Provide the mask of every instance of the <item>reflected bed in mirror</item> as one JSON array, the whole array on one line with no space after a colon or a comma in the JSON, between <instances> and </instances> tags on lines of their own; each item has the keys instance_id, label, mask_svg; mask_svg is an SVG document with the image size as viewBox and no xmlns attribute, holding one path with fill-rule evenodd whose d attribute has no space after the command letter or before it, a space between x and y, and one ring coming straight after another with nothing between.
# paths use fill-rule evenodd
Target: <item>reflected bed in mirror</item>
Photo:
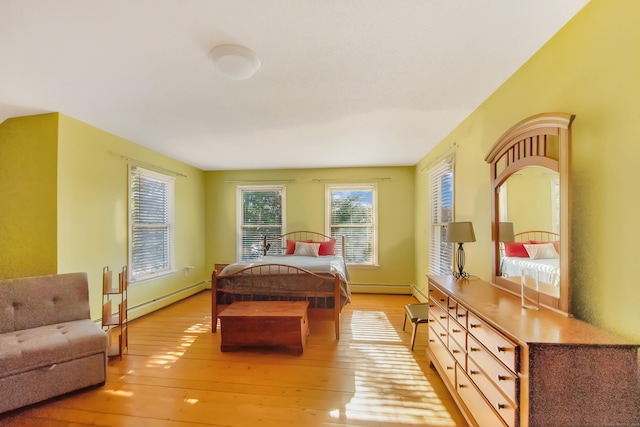
<instances>
[{"instance_id":1,"label":"reflected bed in mirror","mask_svg":"<svg viewBox=\"0 0 640 427\"><path fill-rule=\"evenodd\" d=\"M569 224L570 212L570 126L575 116L563 113L547 113L528 118L512 127L498 140L485 159L491 166L492 190L492 238L494 245L492 268L494 284L519 295L524 288L531 300L558 311L569 314L569 292L570 228ZM524 278L528 288L521 287ZM503 231L508 223L508 232Z\"/></svg>"},{"instance_id":2,"label":"reflected bed in mirror","mask_svg":"<svg viewBox=\"0 0 640 427\"><path fill-rule=\"evenodd\" d=\"M534 230L516 233L512 242L501 242L500 257L500 276L519 285L524 282L526 286L556 298L560 298L560 275L559 234L551 232Z\"/></svg>"}]
</instances>

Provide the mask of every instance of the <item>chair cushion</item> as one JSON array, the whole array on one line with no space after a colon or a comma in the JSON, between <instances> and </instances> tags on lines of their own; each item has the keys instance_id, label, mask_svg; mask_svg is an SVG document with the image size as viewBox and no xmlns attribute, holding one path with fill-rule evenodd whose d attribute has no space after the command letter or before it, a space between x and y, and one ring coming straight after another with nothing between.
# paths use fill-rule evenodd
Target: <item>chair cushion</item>
<instances>
[{"instance_id":1,"label":"chair cushion","mask_svg":"<svg viewBox=\"0 0 640 427\"><path fill-rule=\"evenodd\" d=\"M419 321L423 322L428 320L428 303L417 303L415 304L408 304L405 306L405 310L412 323L413 322Z\"/></svg>"}]
</instances>

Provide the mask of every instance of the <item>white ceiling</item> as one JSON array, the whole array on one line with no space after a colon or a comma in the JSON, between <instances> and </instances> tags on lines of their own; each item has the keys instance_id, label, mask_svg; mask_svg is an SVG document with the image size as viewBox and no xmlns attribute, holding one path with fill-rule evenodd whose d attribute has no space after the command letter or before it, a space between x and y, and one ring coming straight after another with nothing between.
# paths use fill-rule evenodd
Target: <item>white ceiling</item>
<instances>
[{"instance_id":1,"label":"white ceiling","mask_svg":"<svg viewBox=\"0 0 640 427\"><path fill-rule=\"evenodd\" d=\"M588 0L88 0L0 0L0 122L9 117L56 111L205 170L414 165L498 87L575 14ZM219 74L207 56L212 47L225 43L241 44L257 52L263 65L251 80L230 81Z\"/></svg>"}]
</instances>

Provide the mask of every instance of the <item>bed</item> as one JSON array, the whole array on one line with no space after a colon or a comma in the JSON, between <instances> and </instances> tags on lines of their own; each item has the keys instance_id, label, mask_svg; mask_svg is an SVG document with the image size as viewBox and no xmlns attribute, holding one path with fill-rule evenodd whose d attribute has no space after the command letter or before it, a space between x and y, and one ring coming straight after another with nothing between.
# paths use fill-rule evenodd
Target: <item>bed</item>
<instances>
[{"instance_id":1,"label":"bed","mask_svg":"<svg viewBox=\"0 0 640 427\"><path fill-rule=\"evenodd\" d=\"M215 269L212 273L212 332L216 332L218 315L225 307L235 301L309 301L309 312L317 316L330 317L334 322L336 339L339 339L341 310L350 300L349 277L344 257L345 251L345 238L335 239L318 232L304 231L296 231L273 237L265 237L262 248L263 256L252 260L233 263L226 266L218 273Z\"/></svg>"},{"instance_id":2,"label":"bed","mask_svg":"<svg viewBox=\"0 0 640 427\"><path fill-rule=\"evenodd\" d=\"M520 283L523 278L531 280L536 288L550 295L559 295L560 277L559 234L551 232L534 230L536 231L527 231L515 234L515 242L502 242L500 249L500 268L501 276L515 282Z\"/></svg>"}]
</instances>

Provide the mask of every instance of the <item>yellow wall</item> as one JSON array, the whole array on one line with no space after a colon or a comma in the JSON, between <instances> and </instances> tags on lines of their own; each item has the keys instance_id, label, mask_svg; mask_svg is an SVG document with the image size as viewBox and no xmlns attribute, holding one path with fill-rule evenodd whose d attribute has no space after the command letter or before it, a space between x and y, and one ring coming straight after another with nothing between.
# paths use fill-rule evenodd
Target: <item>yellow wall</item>
<instances>
[{"instance_id":1,"label":"yellow wall","mask_svg":"<svg viewBox=\"0 0 640 427\"><path fill-rule=\"evenodd\" d=\"M127 264L127 244L128 226L127 213L128 163L138 164L138 160L180 173L175 182L175 274L131 285L129 292L129 305L133 316L144 313L149 302L154 310L185 295L179 291L198 284L203 288L212 268L204 263L204 173L196 169L62 114L48 114L7 120L0 127L0 168L2 187L2 209L0 213L1 240L0 278L85 271L89 278L91 315L93 319L101 318L102 269L106 265L117 272ZM187 265L195 267L186 275L184 269Z\"/></svg>"},{"instance_id":2,"label":"yellow wall","mask_svg":"<svg viewBox=\"0 0 640 427\"><path fill-rule=\"evenodd\" d=\"M508 201L507 205L508 221L513 223L515 233L534 230L553 231L552 212L552 178L558 178L558 174L550 170L536 167L528 167L522 169L507 180L507 197Z\"/></svg>"},{"instance_id":3,"label":"yellow wall","mask_svg":"<svg viewBox=\"0 0 640 427\"><path fill-rule=\"evenodd\" d=\"M58 140L58 114L53 114L9 119L0 124L0 279L25 276L32 276L56 273L57 254L56 249L57 230L56 193L56 163Z\"/></svg>"},{"instance_id":4,"label":"yellow wall","mask_svg":"<svg viewBox=\"0 0 640 427\"><path fill-rule=\"evenodd\" d=\"M238 185L265 185L264 180L280 180L278 183L286 186L286 231L307 230L324 232L325 192L325 182L317 182L313 180L331 180L327 183L378 183L378 235L379 251L378 268L349 268L351 282L355 284L413 284L414 254L413 238L414 232L413 167L385 167L377 168L303 169L248 171L218 171L206 173L207 202L206 211L207 248L206 255L207 265L236 261L236 189ZM392 179L379 181L367 180L367 178L388 178ZM239 180L249 181L244 183L232 182ZM291 179L296 182L282 182Z\"/></svg>"},{"instance_id":5,"label":"yellow wall","mask_svg":"<svg viewBox=\"0 0 640 427\"><path fill-rule=\"evenodd\" d=\"M417 239L416 244L418 259L424 259L428 240L426 226L420 220L426 209L424 174L418 171L455 141L461 146L456 152L455 193L456 219L473 219L478 242L466 245L468 270L486 279L490 277L490 191L489 166L482 161L486 153L503 132L522 119L542 112L559 111L577 114L573 126L573 145L572 264L571 269L573 314L578 317L636 341L640 341L640 309L640 287L633 278L638 255L636 247L640 237L640 227L635 227L640 211L640 195L633 187L640 179L640 143L639 139L640 93L640 27L636 22L640 12L640 2L629 0L592 0L584 9L419 163L416 172ZM426 266L418 261L416 273L420 278L426 274Z\"/></svg>"},{"instance_id":6,"label":"yellow wall","mask_svg":"<svg viewBox=\"0 0 640 427\"><path fill-rule=\"evenodd\" d=\"M127 241L128 229L127 210L128 164L138 164L138 160L185 175L176 177L175 184L175 266L177 271L172 275L131 285L129 291L129 305L131 309L206 280L210 267L204 264L204 175L202 171L152 151L126 140L61 114L60 118L58 174L58 272L84 271L88 273L91 289L91 310L93 318L100 318L102 273L103 266L108 266L117 272L127 264ZM187 266L197 267L186 276L183 268Z\"/></svg>"}]
</instances>

